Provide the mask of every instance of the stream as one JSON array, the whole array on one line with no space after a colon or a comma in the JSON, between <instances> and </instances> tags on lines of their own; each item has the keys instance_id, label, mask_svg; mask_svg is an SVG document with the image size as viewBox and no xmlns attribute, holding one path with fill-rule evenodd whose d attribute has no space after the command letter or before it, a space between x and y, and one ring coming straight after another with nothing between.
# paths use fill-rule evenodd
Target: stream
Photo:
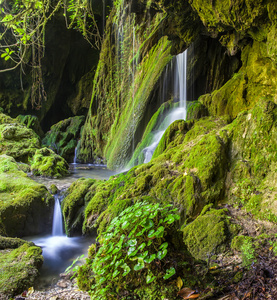
<instances>
[{"instance_id":1,"label":"stream","mask_svg":"<svg viewBox=\"0 0 277 300\"><path fill-rule=\"evenodd\" d=\"M62 215L60 204L63 198L58 194L54 196L55 198L55 203L53 219L52 232L45 236L34 236L25 238L26 240L34 242L36 245L41 247L43 252L44 262L40 270L40 275L36 283L35 288L38 290L43 290L56 283L59 279L59 274L64 272L67 267L70 266L75 259L83 254L86 258L88 247L94 242L96 237L86 237L82 236L78 237L67 237L64 233ZM70 164L70 175L60 179L53 179L38 177L31 177L36 181L45 185L48 189L52 183L54 184L61 190L68 188L74 181L81 177L97 179L107 179L116 173L109 170L104 166L100 165Z\"/></svg>"}]
</instances>

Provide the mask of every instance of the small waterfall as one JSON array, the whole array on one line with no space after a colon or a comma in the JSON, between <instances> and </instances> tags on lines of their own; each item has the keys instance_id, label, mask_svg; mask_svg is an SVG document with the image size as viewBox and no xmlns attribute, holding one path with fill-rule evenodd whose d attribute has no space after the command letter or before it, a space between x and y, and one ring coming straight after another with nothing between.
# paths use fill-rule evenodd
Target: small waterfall
<instances>
[{"instance_id":1,"label":"small waterfall","mask_svg":"<svg viewBox=\"0 0 277 300\"><path fill-rule=\"evenodd\" d=\"M186 120L186 113L187 91L187 78L186 74L187 70L187 49L184 52L176 56L174 62L174 89L173 94L175 99L179 101L179 107L175 108L169 112L162 123L159 127L158 131L154 134L151 145L143 149L144 157L144 164L150 161L155 150L168 126L177 120L182 119ZM163 94L167 94L164 91Z\"/></svg>"},{"instance_id":2,"label":"small waterfall","mask_svg":"<svg viewBox=\"0 0 277 300\"><path fill-rule=\"evenodd\" d=\"M77 148L78 146L75 147L74 155L73 164L77 164Z\"/></svg>"},{"instance_id":3,"label":"small waterfall","mask_svg":"<svg viewBox=\"0 0 277 300\"><path fill-rule=\"evenodd\" d=\"M61 208L59 196L57 194L54 196L55 200L54 211L52 229L52 236L64 236L63 229L63 220Z\"/></svg>"}]
</instances>

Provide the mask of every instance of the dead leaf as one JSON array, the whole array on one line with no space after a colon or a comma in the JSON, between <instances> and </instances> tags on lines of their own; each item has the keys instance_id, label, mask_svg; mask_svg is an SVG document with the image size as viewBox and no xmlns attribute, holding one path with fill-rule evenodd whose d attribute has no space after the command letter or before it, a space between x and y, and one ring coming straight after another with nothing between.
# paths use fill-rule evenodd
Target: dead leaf
<instances>
[{"instance_id":1,"label":"dead leaf","mask_svg":"<svg viewBox=\"0 0 277 300\"><path fill-rule=\"evenodd\" d=\"M194 295L195 291L190 289L191 288L182 288L184 289L180 290L177 294L183 298L184 299L194 299L199 297L201 295L199 294L195 294Z\"/></svg>"},{"instance_id":2,"label":"dead leaf","mask_svg":"<svg viewBox=\"0 0 277 300\"><path fill-rule=\"evenodd\" d=\"M181 290L182 286L183 286L183 282L181 278L179 276L177 279L177 283L176 283L179 290Z\"/></svg>"},{"instance_id":3,"label":"dead leaf","mask_svg":"<svg viewBox=\"0 0 277 300\"><path fill-rule=\"evenodd\" d=\"M27 296L28 296L34 293L34 288L32 287L31 286L28 290Z\"/></svg>"}]
</instances>

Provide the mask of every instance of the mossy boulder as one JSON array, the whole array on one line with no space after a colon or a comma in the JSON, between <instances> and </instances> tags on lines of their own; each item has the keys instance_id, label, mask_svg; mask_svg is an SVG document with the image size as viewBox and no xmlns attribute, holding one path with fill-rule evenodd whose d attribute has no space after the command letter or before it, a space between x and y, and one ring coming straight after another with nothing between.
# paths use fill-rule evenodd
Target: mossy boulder
<instances>
[{"instance_id":1,"label":"mossy boulder","mask_svg":"<svg viewBox=\"0 0 277 300\"><path fill-rule=\"evenodd\" d=\"M34 175L38 176L42 176L58 178L69 174L68 169L69 168L68 164L65 159L58 155L52 150L45 147L37 150L36 151L32 159L31 164L31 171Z\"/></svg>"},{"instance_id":2,"label":"mossy boulder","mask_svg":"<svg viewBox=\"0 0 277 300\"><path fill-rule=\"evenodd\" d=\"M219 210L211 209L210 211L206 212L206 214L198 216L193 222L184 227L183 232L184 243L185 243L188 249L191 254L195 259L206 260L211 256L215 254L220 253L225 250L226 246L226 242L230 237L230 233L228 227L229 222L226 213L226 209Z\"/></svg>"},{"instance_id":3,"label":"mossy boulder","mask_svg":"<svg viewBox=\"0 0 277 300\"><path fill-rule=\"evenodd\" d=\"M80 132L83 125L85 121L85 116L76 116L61 121L51 127L50 131L47 132L43 140L42 139L42 144L50 148L69 162L73 162L74 155L77 144L80 137Z\"/></svg>"},{"instance_id":4,"label":"mossy boulder","mask_svg":"<svg viewBox=\"0 0 277 300\"><path fill-rule=\"evenodd\" d=\"M201 119L199 118L205 117L209 115L207 108L199 101L192 101L187 103L187 115L186 120L197 119Z\"/></svg>"},{"instance_id":5,"label":"mossy boulder","mask_svg":"<svg viewBox=\"0 0 277 300\"><path fill-rule=\"evenodd\" d=\"M93 191L98 184L97 180L88 178L81 178L76 181L67 189L65 193L65 197L62 202L62 209L65 225L65 231L68 236L73 236L77 234L79 235L82 233L82 229L84 218L84 212L87 205L93 195Z\"/></svg>"},{"instance_id":6,"label":"mossy boulder","mask_svg":"<svg viewBox=\"0 0 277 300\"><path fill-rule=\"evenodd\" d=\"M19 124L17 121L1 113L0 118L0 154L6 154L13 157L18 161L27 163L31 158L34 154L36 150L40 148L40 140L37 134L33 130L28 128L24 125Z\"/></svg>"},{"instance_id":7,"label":"mossy boulder","mask_svg":"<svg viewBox=\"0 0 277 300\"><path fill-rule=\"evenodd\" d=\"M169 135L165 133L166 141L161 140L162 150L148 163L132 168L127 174L123 174L112 176L109 180L98 185L85 210L84 232L89 232L97 218L97 224L101 231L112 217L116 217L120 210L124 209L134 201L137 201L142 198L149 198L149 201L158 201L164 203L174 203L179 209L179 213L185 218L193 218L199 214L205 205L211 203L215 203L223 197L224 193L228 161L227 160L228 138L225 133L220 134L220 129L229 123L223 118L210 118L203 118L197 121L192 120L187 122L182 120L174 122L168 129Z\"/></svg>"},{"instance_id":8,"label":"mossy boulder","mask_svg":"<svg viewBox=\"0 0 277 300\"><path fill-rule=\"evenodd\" d=\"M18 115L16 118L17 121L23 125L27 126L25 127L32 129L41 139L44 134L40 125L38 117L33 115Z\"/></svg>"},{"instance_id":9,"label":"mossy boulder","mask_svg":"<svg viewBox=\"0 0 277 300\"><path fill-rule=\"evenodd\" d=\"M0 299L9 299L14 296L33 286L36 278L39 274L38 270L41 266L43 262L42 249L36 246L32 243L29 243L20 239L4 238L0 236L0 282Z\"/></svg>"},{"instance_id":10,"label":"mossy boulder","mask_svg":"<svg viewBox=\"0 0 277 300\"><path fill-rule=\"evenodd\" d=\"M51 227L51 221L53 209L53 199L47 190L45 186L37 183L28 177L20 168L14 159L6 155L0 155L0 199L1 204L0 213L1 233L10 236L22 236L39 234L49 232Z\"/></svg>"}]
</instances>

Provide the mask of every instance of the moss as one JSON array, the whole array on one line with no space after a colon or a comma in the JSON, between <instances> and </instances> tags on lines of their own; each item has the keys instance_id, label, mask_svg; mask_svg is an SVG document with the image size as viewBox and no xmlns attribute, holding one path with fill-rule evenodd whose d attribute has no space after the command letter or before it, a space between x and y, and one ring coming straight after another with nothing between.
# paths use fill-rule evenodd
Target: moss
<instances>
[{"instance_id":1,"label":"moss","mask_svg":"<svg viewBox=\"0 0 277 300\"><path fill-rule=\"evenodd\" d=\"M30 242L31 243L28 243L25 241L21 239L17 238L13 238L0 236L0 250L9 249L15 249L27 243L28 244L31 246L35 245L34 244Z\"/></svg>"},{"instance_id":2,"label":"moss","mask_svg":"<svg viewBox=\"0 0 277 300\"><path fill-rule=\"evenodd\" d=\"M242 262L245 267L250 267L250 265L256 262L256 257L255 252L256 252L254 243L254 239L252 237L248 236L239 235L239 236L234 237L233 241L232 239L231 247L233 250L241 252L242 258Z\"/></svg>"},{"instance_id":3,"label":"moss","mask_svg":"<svg viewBox=\"0 0 277 300\"><path fill-rule=\"evenodd\" d=\"M49 177L53 177L58 178L63 176L68 175L68 169L69 167L67 162L60 156L50 149L46 148L43 148L36 150L35 154L32 159L31 164L31 170L34 175L39 176L39 175Z\"/></svg>"},{"instance_id":4,"label":"moss","mask_svg":"<svg viewBox=\"0 0 277 300\"><path fill-rule=\"evenodd\" d=\"M50 187L50 189L49 189L52 195L53 195L57 194L58 190L57 186L53 184L51 184Z\"/></svg>"},{"instance_id":5,"label":"moss","mask_svg":"<svg viewBox=\"0 0 277 300\"><path fill-rule=\"evenodd\" d=\"M159 130L158 129L164 119L164 117L168 112L171 107L172 109L172 104L168 102L166 102L161 105L157 111L152 117L147 126L143 134L143 136L141 140L136 147L136 148L131 159L127 164L127 168L129 168L136 165L141 164L144 162L144 158L143 149L148 146L151 145L154 135L155 130Z\"/></svg>"},{"instance_id":6,"label":"moss","mask_svg":"<svg viewBox=\"0 0 277 300\"><path fill-rule=\"evenodd\" d=\"M130 101L128 102L117 121L117 126L115 127L115 122L111 130L111 134L105 149L104 155L107 159L107 166L112 169L123 167L127 157L130 157L130 152L132 148L133 135L141 120L144 112L147 107L147 103L151 92L151 87L153 88L159 77L164 67L171 59L170 50L170 43L165 36L159 42L149 53L142 63L142 67L137 78L135 78L134 85L138 86L135 92L134 98L129 97ZM133 93L132 89L129 93Z\"/></svg>"},{"instance_id":7,"label":"moss","mask_svg":"<svg viewBox=\"0 0 277 300\"><path fill-rule=\"evenodd\" d=\"M64 218L65 226L65 231L68 236L72 236L77 234L81 234L82 230L82 224L84 220L84 211L87 204L85 200L89 192L91 197L92 195L91 191L96 188L94 187L98 184L95 179L80 178L71 185L66 192L64 200L62 202L62 210Z\"/></svg>"},{"instance_id":8,"label":"moss","mask_svg":"<svg viewBox=\"0 0 277 300\"><path fill-rule=\"evenodd\" d=\"M51 224L51 216L53 204L53 199L44 186L35 182L31 179L22 171L21 171L16 162L13 158L5 155L0 155L0 187L1 201L0 218L4 232L10 236L15 236L32 235L46 232L50 230Z\"/></svg>"},{"instance_id":9,"label":"moss","mask_svg":"<svg viewBox=\"0 0 277 300\"><path fill-rule=\"evenodd\" d=\"M186 120L197 119L199 119L203 117L208 116L208 111L206 107L199 101L190 101L192 102L188 102L187 107L187 115Z\"/></svg>"},{"instance_id":10,"label":"moss","mask_svg":"<svg viewBox=\"0 0 277 300\"><path fill-rule=\"evenodd\" d=\"M38 269L42 264L43 260L41 248L35 246L25 242L21 241L16 249L10 248L9 247L4 250L0 251L0 266L1 264L0 286L1 294L7 298L14 296L22 292L26 289L33 285L35 280L38 275ZM19 242L16 239L15 243L11 242L12 246Z\"/></svg>"},{"instance_id":11,"label":"moss","mask_svg":"<svg viewBox=\"0 0 277 300\"><path fill-rule=\"evenodd\" d=\"M6 154L13 157L18 161L27 163L29 159L33 156L35 152L40 146L40 140L33 130L29 129L22 125L15 123L9 124L0 124L0 154Z\"/></svg>"},{"instance_id":12,"label":"moss","mask_svg":"<svg viewBox=\"0 0 277 300\"><path fill-rule=\"evenodd\" d=\"M193 257L197 259L206 260L212 255L224 251L228 237L228 221L225 210L215 210L213 209L203 215L198 217L191 223L186 226L183 230L184 237L184 241L189 251Z\"/></svg>"},{"instance_id":13,"label":"moss","mask_svg":"<svg viewBox=\"0 0 277 300\"><path fill-rule=\"evenodd\" d=\"M73 159L78 140L80 136L81 129L84 124L85 120L85 116L76 116L61 121L56 124L52 125L50 131L47 132L43 140L42 139L42 144L50 148L68 161L73 161Z\"/></svg>"}]
</instances>

